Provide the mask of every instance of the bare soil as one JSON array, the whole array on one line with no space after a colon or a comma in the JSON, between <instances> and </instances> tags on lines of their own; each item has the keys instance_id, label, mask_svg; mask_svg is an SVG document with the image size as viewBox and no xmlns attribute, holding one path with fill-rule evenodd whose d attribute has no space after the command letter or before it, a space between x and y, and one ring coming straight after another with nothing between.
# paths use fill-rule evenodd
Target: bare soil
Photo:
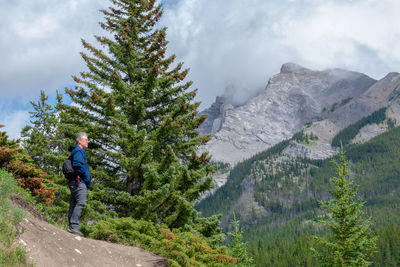
<instances>
[{"instance_id":1,"label":"bare soil","mask_svg":"<svg viewBox=\"0 0 400 267\"><path fill-rule=\"evenodd\" d=\"M29 216L18 227L20 234L17 241L24 247L28 253L29 262L40 267L50 267L67 266L83 267L119 266L150 267L167 266L167 260L143 249L137 247L121 245L77 236L56 227L47 222L43 216L38 212L24 199L17 197L13 197L12 201L18 206L29 212Z\"/></svg>"}]
</instances>

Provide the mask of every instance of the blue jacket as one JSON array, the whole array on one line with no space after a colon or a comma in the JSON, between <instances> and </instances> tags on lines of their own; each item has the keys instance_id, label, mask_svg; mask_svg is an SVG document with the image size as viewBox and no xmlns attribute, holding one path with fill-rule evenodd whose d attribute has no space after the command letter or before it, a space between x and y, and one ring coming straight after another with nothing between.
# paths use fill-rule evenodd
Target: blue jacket
<instances>
[{"instance_id":1,"label":"blue jacket","mask_svg":"<svg viewBox=\"0 0 400 267\"><path fill-rule=\"evenodd\" d=\"M90 187L91 179L86 155L86 151L81 148L77 145L74 145L69 147L68 151L72 152L71 153L69 157L72 161L72 165L78 176L80 176L81 181L85 183L88 188Z\"/></svg>"}]
</instances>

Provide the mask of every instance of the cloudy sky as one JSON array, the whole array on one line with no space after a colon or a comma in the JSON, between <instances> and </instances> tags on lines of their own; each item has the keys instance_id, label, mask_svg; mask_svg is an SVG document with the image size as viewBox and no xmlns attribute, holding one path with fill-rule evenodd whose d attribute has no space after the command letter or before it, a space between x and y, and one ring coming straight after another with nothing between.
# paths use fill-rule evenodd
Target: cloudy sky
<instances>
[{"instance_id":1,"label":"cloudy sky","mask_svg":"<svg viewBox=\"0 0 400 267\"><path fill-rule=\"evenodd\" d=\"M202 109L207 107L214 101L216 96L223 94L226 87L232 85L235 89L236 99L241 100L264 88L270 76L279 72L281 65L286 62L294 62L312 69L342 68L362 72L378 80L389 72L400 71L400 1L396 0L164 0L164 15L159 26L168 26L169 53L174 53L190 70L189 78L194 81L194 88L198 88L198 100L202 102ZM78 53L82 50L80 42L81 37L91 42L94 34L103 35L98 23L102 18L98 10L109 6L109 0L33 0L29 1L15 0L0 0L0 124L5 124L10 137L18 137L20 129L29 122L30 101L38 99L40 90L45 90L51 101L55 102L55 92L73 84L70 76L86 69Z\"/></svg>"}]
</instances>

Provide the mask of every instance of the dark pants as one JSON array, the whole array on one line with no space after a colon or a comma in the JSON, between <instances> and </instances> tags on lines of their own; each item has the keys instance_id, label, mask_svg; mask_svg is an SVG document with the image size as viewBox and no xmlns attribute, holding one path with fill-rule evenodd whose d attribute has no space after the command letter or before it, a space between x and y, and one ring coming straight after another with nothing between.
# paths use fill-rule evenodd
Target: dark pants
<instances>
[{"instance_id":1,"label":"dark pants","mask_svg":"<svg viewBox=\"0 0 400 267\"><path fill-rule=\"evenodd\" d=\"M70 181L69 183L69 187L71 192L70 201L69 213L68 214L69 226L70 228L78 230L79 226L79 221L81 213L86 203L87 195L87 188L85 184L86 183L75 181Z\"/></svg>"}]
</instances>

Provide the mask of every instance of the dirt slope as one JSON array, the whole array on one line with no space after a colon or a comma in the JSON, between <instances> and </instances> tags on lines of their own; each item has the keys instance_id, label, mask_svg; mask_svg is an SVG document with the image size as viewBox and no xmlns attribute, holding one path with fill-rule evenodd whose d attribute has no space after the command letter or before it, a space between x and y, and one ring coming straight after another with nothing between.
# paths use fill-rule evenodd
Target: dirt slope
<instances>
[{"instance_id":1,"label":"dirt slope","mask_svg":"<svg viewBox=\"0 0 400 267\"><path fill-rule=\"evenodd\" d=\"M30 215L18 226L21 233L18 238L19 243L28 251L28 256L31 262L40 267L74 266L78 267L82 266L87 267L93 266L97 267L106 266L129 266L140 267L167 266L167 262L165 258L153 254L138 247L126 246L76 236L58 228L50 224L24 200L19 198L13 198L14 203L28 211Z\"/></svg>"}]
</instances>

